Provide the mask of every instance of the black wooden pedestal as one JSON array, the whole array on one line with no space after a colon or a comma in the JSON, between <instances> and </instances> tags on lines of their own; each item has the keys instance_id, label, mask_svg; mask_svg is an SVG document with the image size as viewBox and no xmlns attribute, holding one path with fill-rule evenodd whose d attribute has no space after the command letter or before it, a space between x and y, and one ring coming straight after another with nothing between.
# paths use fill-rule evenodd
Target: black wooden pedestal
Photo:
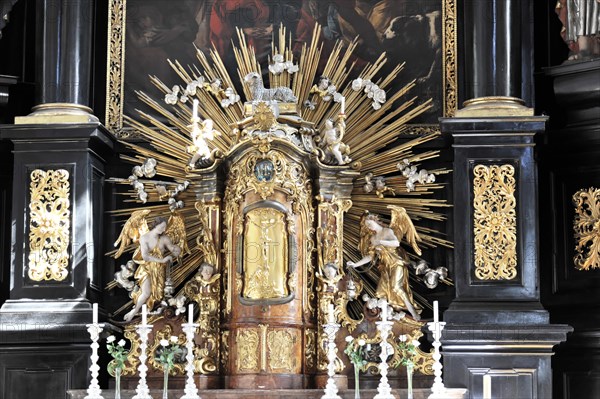
<instances>
[{"instance_id":1,"label":"black wooden pedestal","mask_svg":"<svg viewBox=\"0 0 600 399\"><path fill-rule=\"evenodd\" d=\"M447 387L469 388L470 398L552 398L550 361L554 346L564 340L571 329L568 325L550 325L548 312L540 305L538 248L539 242L538 221L537 168L534 151L536 133L544 131L546 117L498 117L494 118L454 118L441 120L441 131L452 135L454 142L454 194L456 298L444 315L446 326L442 335L444 363L444 382ZM486 231L491 240L487 240L475 230ZM492 250L497 246L501 248L494 254Z\"/></svg>"},{"instance_id":2,"label":"black wooden pedestal","mask_svg":"<svg viewBox=\"0 0 600 399\"><path fill-rule=\"evenodd\" d=\"M68 389L86 387L89 374L90 339L85 325L92 322L92 302L99 302L102 289L101 270L103 251L102 245L103 195L105 159L113 151L114 139L99 123L88 124L34 125L8 125L0 127L1 140L13 142L14 166L12 193L12 227L10 270L10 288L7 300L0 309L0 399L18 399L64 398ZM67 191L58 194L68 201L68 234L67 261L63 275L48 274L42 278L32 275L32 229L40 228L40 218L32 213L32 203L44 190L34 187L32 172L48 174L59 170L68 172ZM49 230L58 229L49 216L43 223ZM49 210L59 202L49 199L46 206Z\"/></svg>"}]
</instances>

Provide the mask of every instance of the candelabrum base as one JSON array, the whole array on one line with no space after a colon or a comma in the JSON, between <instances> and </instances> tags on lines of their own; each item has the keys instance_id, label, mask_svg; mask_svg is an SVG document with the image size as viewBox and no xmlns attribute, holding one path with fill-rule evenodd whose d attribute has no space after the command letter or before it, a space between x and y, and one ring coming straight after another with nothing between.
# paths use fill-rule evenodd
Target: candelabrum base
<instances>
[{"instance_id":1,"label":"candelabrum base","mask_svg":"<svg viewBox=\"0 0 600 399\"><path fill-rule=\"evenodd\" d=\"M92 395L88 395L83 398L85 399L104 399L104 397L100 394L94 394Z\"/></svg>"},{"instance_id":2,"label":"candelabrum base","mask_svg":"<svg viewBox=\"0 0 600 399\"><path fill-rule=\"evenodd\" d=\"M393 395L391 391L391 389L383 391L381 391L376 394L373 399L396 399Z\"/></svg>"}]
</instances>

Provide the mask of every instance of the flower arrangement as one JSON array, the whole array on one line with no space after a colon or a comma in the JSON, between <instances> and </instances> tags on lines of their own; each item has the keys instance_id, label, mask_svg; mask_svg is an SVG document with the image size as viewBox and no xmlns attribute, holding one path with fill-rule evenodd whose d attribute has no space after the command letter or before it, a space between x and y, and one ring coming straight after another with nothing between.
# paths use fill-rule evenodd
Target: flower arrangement
<instances>
[{"instance_id":1,"label":"flower arrangement","mask_svg":"<svg viewBox=\"0 0 600 399\"><path fill-rule=\"evenodd\" d=\"M406 367L414 368L415 362L415 358L417 354L417 348L421 343L417 340L413 340L409 343L406 335L400 335L399 337L398 348L401 360L400 359L400 364Z\"/></svg>"},{"instance_id":2,"label":"flower arrangement","mask_svg":"<svg viewBox=\"0 0 600 399\"><path fill-rule=\"evenodd\" d=\"M347 336L345 340L347 344L344 353L347 355L354 367L355 379L355 399L360 398L359 387L359 371L364 369L364 368L368 362L363 358L363 348L366 343L364 339L356 339L351 336Z\"/></svg>"},{"instance_id":3,"label":"flower arrangement","mask_svg":"<svg viewBox=\"0 0 600 399\"><path fill-rule=\"evenodd\" d=\"M115 344L116 338L113 334L107 338L107 345L108 353L113 357L113 361L109 362L107 369L110 374L115 376L123 370L126 359L129 352L125 347L126 342L123 338L116 343Z\"/></svg>"},{"instance_id":4,"label":"flower arrangement","mask_svg":"<svg viewBox=\"0 0 600 399\"><path fill-rule=\"evenodd\" d=\"M157 357L158 362L162 365L166 372L169 372L173 367L175 363L176 358L180 358L184 355L184 351L182 347L178 344L178 337L174 336L170 336L169 340L165 339L160 339L160 344L161 348L157 351L158 359Z\"/></svg>"}]
</instances>

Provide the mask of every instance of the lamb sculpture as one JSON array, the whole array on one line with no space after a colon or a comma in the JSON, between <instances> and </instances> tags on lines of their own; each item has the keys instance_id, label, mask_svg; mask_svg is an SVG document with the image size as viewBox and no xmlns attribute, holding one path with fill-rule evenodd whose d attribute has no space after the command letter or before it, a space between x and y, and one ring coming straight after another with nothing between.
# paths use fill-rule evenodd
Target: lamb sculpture
<instances>
[{"instance_id":1,"label":"lamb sculpture","mask_svg":"<svg viewBox=\"0 0 600 399\"><path fill-rule=\"evenodd\" d=\"M293 103L297 102L297 98L291 89L286 87L277 87L268 89L264 87L263 81L261 75L256 72L251 72L245 76L244 80L246 84L248 84L251 90L253 101L264 101L268 102L272 101Z\"/></svg>"}]
</instances>

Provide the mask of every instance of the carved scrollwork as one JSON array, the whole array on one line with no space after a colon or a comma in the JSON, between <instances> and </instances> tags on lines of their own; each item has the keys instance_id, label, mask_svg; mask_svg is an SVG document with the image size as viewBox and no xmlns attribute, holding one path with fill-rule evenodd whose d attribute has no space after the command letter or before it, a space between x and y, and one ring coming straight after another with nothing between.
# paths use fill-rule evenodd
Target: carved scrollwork
<instances>
[{"instance_id":1,"label":"carved scrollwork","mask_svg":"<svg viewBox=\"0 0 600 399\"><path fill-rule=\"evenodd\" d=\"M474 196L473 203L474 215L475 277L481 280L510 280L516 278L517 274L516 206L515 189L516 191L515 170L512 165L484 165L478 164L473 168L474 178L473 184Z\"/></svg>"},{"instance_id":2,"label":"carved scrollwork","mask_svg":"<svg viewBox=\"0 0 600 399\"><path fill-rule=\"evenodd\" d=\"M578 270L588 270L600 268L600 189L591 188L576 191L572 198L575 209L575 214L573 224L575 243L575 254L573 259L575 266Z\"/></svg>"},{"instance_id":3,"label":"carved scrollwork","mask_svg":"<svg viewBox=\"0 0 600 399\"><path fill-rule=\"evenodd\" d=\"M294 354L294 349L297 341L295 332L293 330L285 329L276 329L267 333L267 344L269 351L269 367L272 371L287 372L293 373L296 366L296 360Z\"/></svg>"},{"instance_id":4,"label":"carved scrollwork","mask_svg":"<svg viewBox=\"0 0 600 399\"><path fill-rule=\"evenodd\" d=\"M246 371L258 371L259 365L259 354L260 340L258 331L254 328L241 328L237 330L236 339L236 348L237 352L236 357L237 364L236 365L237 370L241 372Z\"/></svg>"},{"instance_id":5,"label":"carved scrollwork","mask_svg":"<svg viewBox=\"0 0 600 399\"><path fill-rule=\"evenodd\" d=\"M31 172L30 176L29 251L28 274L29 278L34 281L63 281L68 276L69 268L70 220L70 191L69 172L63 169L53 170L45 170L36 169Z\"/></svg>"}]
</instances>

